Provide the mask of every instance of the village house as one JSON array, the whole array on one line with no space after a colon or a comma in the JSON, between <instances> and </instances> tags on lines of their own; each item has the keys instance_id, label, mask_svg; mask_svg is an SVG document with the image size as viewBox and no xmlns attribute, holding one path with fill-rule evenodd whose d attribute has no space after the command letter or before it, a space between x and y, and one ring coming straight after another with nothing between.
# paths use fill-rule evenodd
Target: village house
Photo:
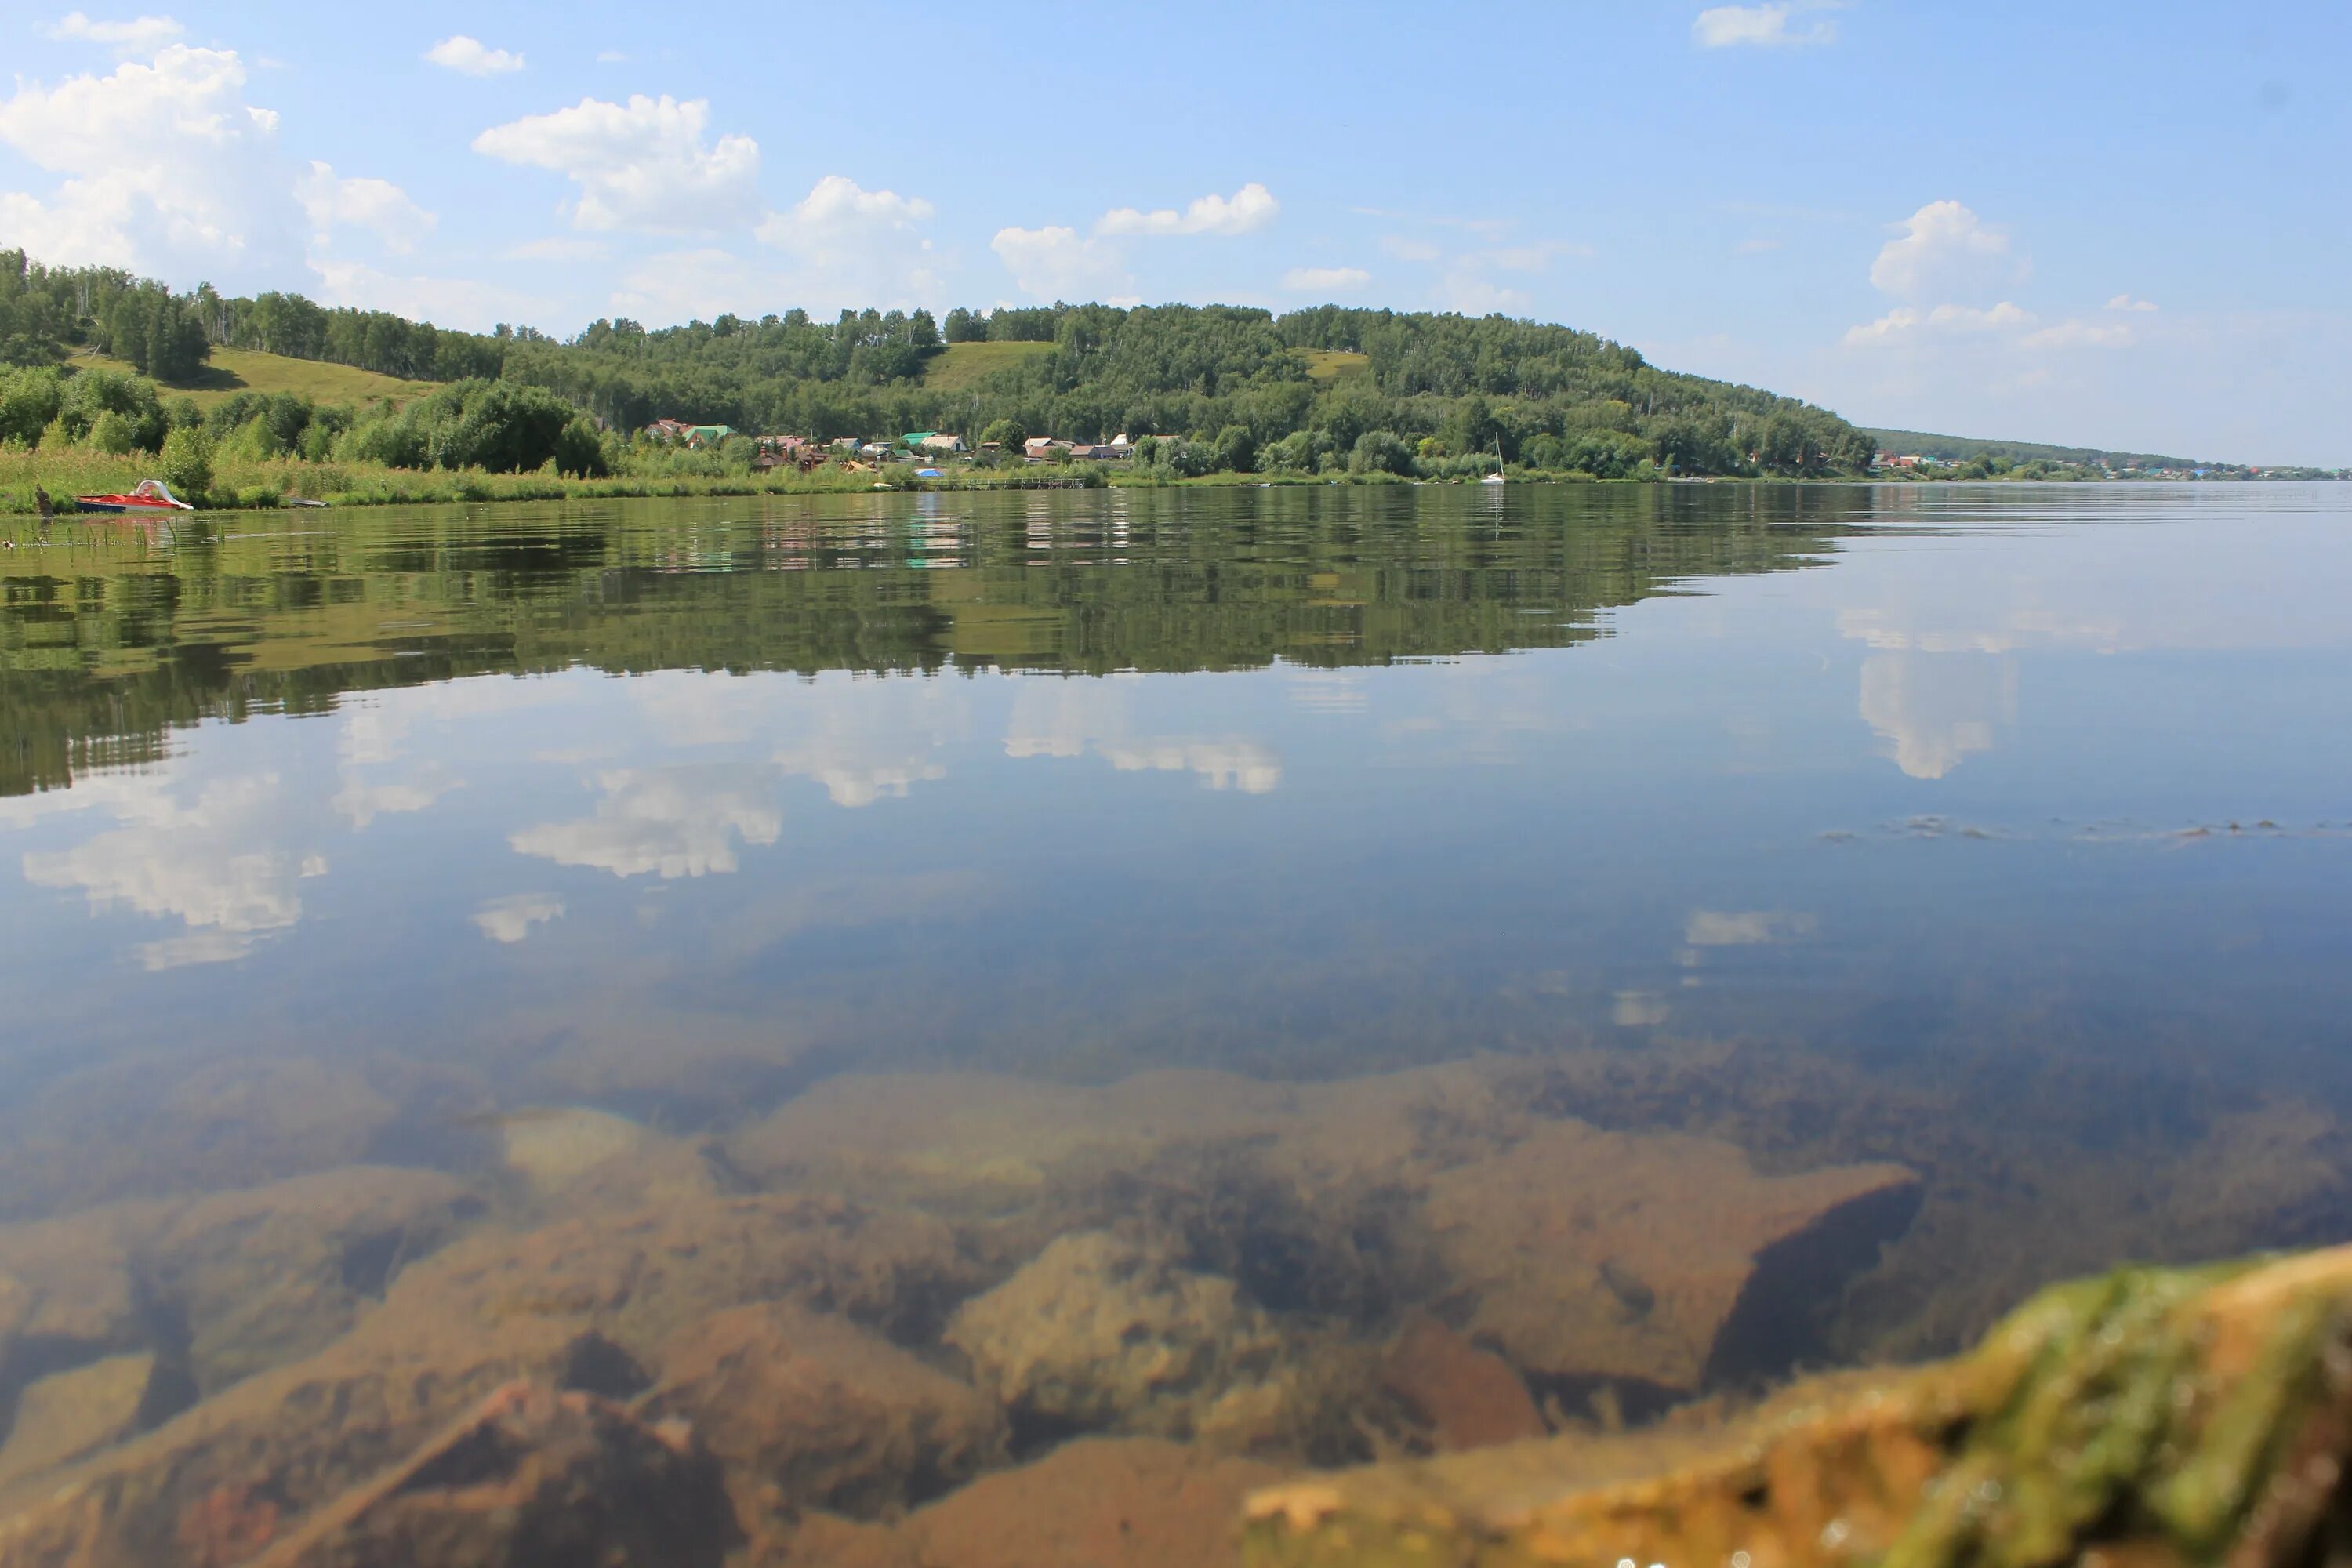
<instances>
[{"instance_id":1,"label":"village house","mask_svg":"<svg viewBox=\"0 0 2352 1568\"><path fill-rule=\"evenodd\" d=\"M682 443L692 449L719 443L735 433L731 426L719 424L697 425L672 418L661 418L645 426L642 434L651 438L673 444Z\"/></svg>"}]
</instances>

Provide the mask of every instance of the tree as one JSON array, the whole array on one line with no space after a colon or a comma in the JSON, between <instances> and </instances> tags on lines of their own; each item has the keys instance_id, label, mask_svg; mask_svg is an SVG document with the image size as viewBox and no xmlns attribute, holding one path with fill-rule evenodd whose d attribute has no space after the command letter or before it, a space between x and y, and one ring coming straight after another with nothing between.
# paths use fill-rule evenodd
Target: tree
<instances>
[{"instance_id":1,"label":"tree","mask_svg":"<svg viewBox=\"0 0 2352 1568\"><path fill-rule=\"evenodd\" d=\"M1214 458L1220 469L1235 472L1254 472L1257 450L1256 443L1247 427L1237 424L1225 426L1219 433L1214 443Z\"/></svg>"},{"instance_id":2,"label":"tree","mask_svg":"<svg viewBox=\"0 0 2352 1568\"><path fill-rule=\"evenodd\" d=\"M159 459L163 479L181 499L199 502L213 483L212 443L200 427L176 426L165 437Z\"/></svg>"},{"instance_id":3,"label":"tree","mask_svg":"<svg viewBox=\"0 0 2352 1568\"><path fill-rule=\"evenodd\" d=\"M941 330L945 342L950 344L985 340L988 334L986 319L961 306L950 309L944 320Z\"/></svg>"},{"instance_id":4,"label":"tree","mask_svg":"<svg viewBox=\"0 0 2352 1568\"><path fill-rule=\"evenodd\" d=\"M1413 453L1404 440L1394 433L1383 430L1367 432L1357 440L1350 458L1350 470L1359 473L1383 472L1409 477L1412 471Z\"/></svg>"},{"instance_id":5,"label":"tree","mask_svg":"<svg viewBox=\"0 0 2352 1568\"><path fill-rule=\"evenodd\" d=\"M1026 428L1016 419L1007 417L996 419L985 426L979 438L983 445L993 443L1009 452L1021 452L1027 437Z\"/></svg>"}]
</instances>

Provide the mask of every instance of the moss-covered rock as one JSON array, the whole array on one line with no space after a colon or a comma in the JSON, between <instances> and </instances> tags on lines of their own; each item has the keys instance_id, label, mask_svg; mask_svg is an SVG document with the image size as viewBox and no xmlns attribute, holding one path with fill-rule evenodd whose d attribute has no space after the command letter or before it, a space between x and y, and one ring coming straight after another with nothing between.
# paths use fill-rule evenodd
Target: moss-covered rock
<instances>
[{"instance_id":1,"label":"moss-covered rock","mask_svg":"<svg viewBox=\"0 0 2352 1568\"><path fill-rule=\"evenodd\" d=\"M2335 1559L2352 1540L2352 1500L2343 1472L2352 1450L2352 1247L2276 1260L2184 1271L2134 1270L2051 1289L2017 1311L1969 1356L1907 1373L1803 1384L1729 1428L1666 1427L1623 1438L1566 1437L1294 1482L1259 1493L1249 1503L1245 1561L1255 1568L1493 1568L1631 1562L1752 1568L1870 1563L1890 1568L2029 1568L2074 1563L2291 1564Z\"/></svg>"}]
</instances>

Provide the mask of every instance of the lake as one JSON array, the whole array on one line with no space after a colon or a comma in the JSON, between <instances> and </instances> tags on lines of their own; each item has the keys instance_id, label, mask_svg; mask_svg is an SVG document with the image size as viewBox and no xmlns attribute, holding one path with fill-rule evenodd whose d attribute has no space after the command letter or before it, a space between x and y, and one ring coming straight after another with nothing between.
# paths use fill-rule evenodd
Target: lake
<instances>
[{"instance_id":1,"label":"lake","mask_svg":"<svg viewBox=\"0 0 2352 1568\"><path fill-rule=\"evenodd\" d=\"M1548 1426L1633 1417L1802 1369L1950 1351L2042 1282L2131 1259L2186 1260L2352 1235L2352 486L1758 486L1723 485L907 494L218 515L152 531L101 520L16 526L0 573L0 1511L76 1474L173 1475L153 1516L268 1537L257 1502L214 1471L231 1429L352 1447L346 1473L268 1484L268 1520L297 1517L496 1381L594 1332L630 1390L691 1404L675 1346L717 1311L787 1302L953 1385L961 1457L810 1494L859 1528L1087 1433L1142 1434L1288 1466L1444 1447L1447 1417L1395 1363L1399 1325L1423 1321L1515 1372ZM311 1429L274 1417L296 1385L376 1388L392 1363L436 1369L406 1417L362 1398ZM65 1381L120 1363L123 1414L70 1441L31 1425Z\"/></svg>"}]
</instances>

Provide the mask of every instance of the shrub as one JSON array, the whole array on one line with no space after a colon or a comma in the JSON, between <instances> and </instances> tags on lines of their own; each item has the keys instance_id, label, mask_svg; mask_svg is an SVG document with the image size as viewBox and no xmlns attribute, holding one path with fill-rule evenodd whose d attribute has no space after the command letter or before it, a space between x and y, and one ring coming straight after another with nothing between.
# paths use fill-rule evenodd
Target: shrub
<instances>
[{"instance_id":1,"label":"shrub","mask_svg":"<svg viewBox=\"0 0 2352 1568\"><path fill-rule=\"evenodd\" d=\"M182 426L172 430L164 439L160 458L163 478L174 492L190 502L198 502L213 484L212 448L210 441L200 427Z\"/></svg>"},{"instance_id":2,"label":"shrub","mask_svg":"<svg viewBox=\"0 0 2352 1568\"><path fill-rule=\"evenodd\" d=\"M88 445L99 451L115 456L126 455L139 448L139 427L131 418L117 411L110 409L99 414L87 437Z\"/></svg>"}]
</instances>

